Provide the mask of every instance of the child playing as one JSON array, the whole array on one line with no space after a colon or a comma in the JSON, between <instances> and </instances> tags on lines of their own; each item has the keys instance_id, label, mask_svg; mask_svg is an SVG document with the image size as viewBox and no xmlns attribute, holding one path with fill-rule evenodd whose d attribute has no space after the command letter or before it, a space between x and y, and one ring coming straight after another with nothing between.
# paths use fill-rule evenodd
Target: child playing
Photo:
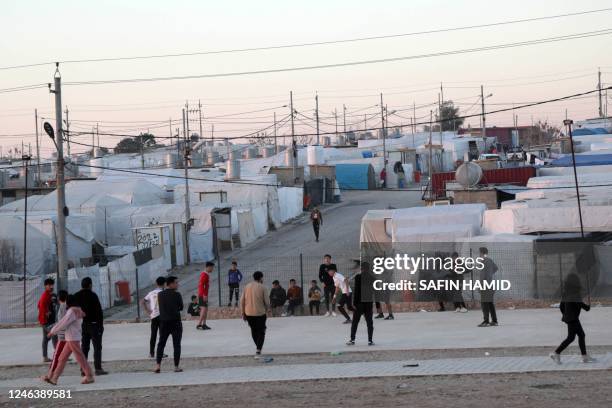
<instances>
[{"instance_id":1,"label":"child playing","mask_svg":"<svg viewBox=\"0 0 612 408\"><path fill-rule=\"evenodd\" d=\"M60 330L57 334L58 341L55 348L53 358L50 364L48 372L45 376L42 377L43 381L47 381L52 376L53 372L57 366L60 356L65 345L65 330ZM65 316L67 309L66 300L67 302L68 292L64 290L60 290L58 293L58 308L56 314L58 322Z\"/></svg>"},{"instance_id":2,"label":"child playing","mask_svg":"<svg viewBox=\"0 0 612 408\"><path fill-rule=\"evenodd\" d=\"M200 313L200 308L197 300L197 296L192 294L191 298L191 302L188 307L187 313L191 316L198 317Z\"/></svg>"},{"instance_id":3,"label":"child playing","mask_svg":"<svg viewBox=\"0 0 612 408\"><path fill-rule=\"evenodd\" d=\"M56 323L50 331L48 337L59 334L63 330L65 343L56 366L51 375L43 379L48 383L56 385L59 378L63 372L69 357L73 353L84 375L80 384L89 384L94 382L93 374L85 356L82 351L80 346L82 331L82 318L86 315L77 304L76 299L74 295L68 295L66 301L67 311L63 318Z\"/></svg>"},{"instance_id":4,"label":"child playing","mask_svg":"<svg viewBox=\"0 0 612 408\"><path fill-rule=\"evenodd\" d=\"M585 342L585 334L580 322L579 317L581 310L590 311L590 305L583 303L581 295L582 287L578 275L572 273L568 275L564 284L562 300L560 304L560 309L563 315L562 321L566 323L568 328L568 336L550 356L557 364L561 364L560 354L574 341L576 336L578 336L579 344L583 362L588 363L596 361L587 354Z\"/></svg>"},{"instance_id":5,"label":"child playing","mask_svg":"<svg viewBox=\"0 0 612 408\"><path fill-rule=\"evenodd\" d=\"M316 315L320 315L319 314L321 299L321 291L317 284L317 280L311 280L311 286L308 293L309 305L309 310L311 315L313 315L313 309L316 310Z\"/></svg>"}]
</instances>

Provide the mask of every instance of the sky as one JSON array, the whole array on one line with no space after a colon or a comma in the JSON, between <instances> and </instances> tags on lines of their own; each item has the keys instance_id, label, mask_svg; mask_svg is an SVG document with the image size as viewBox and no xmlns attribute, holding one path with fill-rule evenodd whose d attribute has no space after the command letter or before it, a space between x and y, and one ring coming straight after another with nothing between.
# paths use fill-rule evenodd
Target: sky
<instances>
[{"instance_id":1,"label":"sky","mask_svg":"<svg viewBox=\"0 0 612 408\"><path fill-rule=\"evenodd\" d=\"M488 110L594 90L597 83L597 70L601 67L603 83L612 84L612 35L474 53L373 64L238 76L115 84L69 85L73 82L215 74L330 64L409 56L508 43L612 28L612 11L528 23L328 45L153 59L61 64L63 109L68 107L71 131L89 132L97 123L101 133L134 134L147 130L161 138L176 132L186 101L193 107L202 102L203 135L210 137L214 123L214 137L237 137L271 126L275 112L280 121L288 115L289 92L293 90L297 133L313 133L314 99L318 93L322 132L335 130L335 109L341 131L343 104L346 108L348 129L364 128L364 113L373 115L366 127L380 126L380 118L375 118L381 93L390 112L389 125L408 124L415 103L417 122L427 121L442 86L445 100L453 100L463 113L479 113L480 84L484 86ZM612 1L514 1L510 2L426 0L372 2L353 0L295 2L281 1L176 1L146 0L118 1L24 1L4 3L0 21L3 33L0 37L0 68L45 62L224 50L326 41L407 33L611 8ZM43 119L54 117L54 97L43 87L19 92L0 92L0 144L5 152L17 146L35 144L34 108ZM567 113L574 120L597 117L597 97L593 96L515 111L521 126L540 120L559 126ZM52 82L55 69L53 63L40 66L16 69L0 69L0 89ZM513 112L487 115L487 125L508 126L513 123ZM41 139L41 156L48 157L55 148L47 137ZM121 136L100 136L100 145L113 148ZM84 144L91 143L91 134L73 139ZM479 118L470 118L465 123L478 128ZM278 134L289 133L289 125L283 122ZM88 149L84 146L72 145L72 153ZM199 123L193 121L190 129L199 132Z\"/></svg>"}]
</instances>

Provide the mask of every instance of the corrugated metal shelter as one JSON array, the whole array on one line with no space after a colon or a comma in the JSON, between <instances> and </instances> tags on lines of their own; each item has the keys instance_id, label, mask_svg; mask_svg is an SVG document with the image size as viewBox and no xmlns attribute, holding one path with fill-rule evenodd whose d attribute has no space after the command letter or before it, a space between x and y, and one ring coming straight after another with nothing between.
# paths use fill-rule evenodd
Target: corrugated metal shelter
<instances>
[{"instance_id":1,"label":"corrugated metal shelter","mask_svg":"<svg viewBox=\"0 0 612 408\"><path fill-rule=\"evenodd\" d=\"M348 190L361 190L376 189L376 179L373 168L369 163L358 164L348 163L336 164L336 179L340 188Z\"/></svg>"},{"instance_id":2,"label":"corrugated metal shelter","mask_svg":"<svg viewBox=\"0 0 612 408\"><path fill-rule=\"evenodd\" d=\"M612 164L612 154L592 154L587 155L575 155L576 166L590 166L605 165ZM558 159L557 159L552 162L552 166L565 167L572 166L572 159L571 155L567 155Z\"/></svg>"}]
</instances>

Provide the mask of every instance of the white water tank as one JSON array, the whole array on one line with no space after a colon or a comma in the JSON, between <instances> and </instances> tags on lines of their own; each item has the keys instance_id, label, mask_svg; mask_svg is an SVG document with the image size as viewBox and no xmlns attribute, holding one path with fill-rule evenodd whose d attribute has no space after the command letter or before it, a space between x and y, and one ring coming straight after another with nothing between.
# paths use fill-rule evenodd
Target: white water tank
<instances>
[{"instance_id":1,"label":"white water tank","mask_svg":"<svg viewBox=\"0 0 612 408\"><path fill-rule=\"evenodd\" d=\"M343 135L338 135L337 138L337 145L340 146L344 146L346 143L346 137Z\"/></svg>"},{"instance_id":2,"label":"white water tank","mask_svg":"<svg viewBox=\"0 0 612 408\"><path fill-rule=\"evenodd\" d=\"M262 157L266 158L271 157L274 155L275 155L275 147L273 146L266 146L261 148L261 153Z\"/></svg>"},{"instance_id":3,"label":"white water tank","mask_svg":"<svg viewBox=\"0 0 612 408\"><path fill-rule=\"evenodd\" d=\"M177 154L173 152L169 152L165 154L163 164L165 168L173 168L176 166L177 160Z\"/></svg>"},{"instance_id":4,"label":"white water tank","mask_svg":"<svg viewBox=\"0 0 612 408\"><path fill-rule=\"evenodd\" d=\"M256 147L249 147L245 150L244 154L244 158L247 159L253 159L257 158L258 150L258 148Z\"/></svg>"},{"instance_id":5,"label":"white water tank","mask_svg":"<svg viewBox=\"0 0 612 408\"><path fill-rule=\"evenodd\" d=\"M219 153L216 151L209 151L207 157L207 165L212 166L216 163L220 161Z\"/></svg>"},{"instance_id":6,"label":"white water tank","mask_svg":"<svg viewBox=\"0 0 612 408\"><path fill-rule=\"evenodd\" d=\"M240 179L240 161L236 160L228 160L226 163L226 174L225 179L228 180L235 180Z\"/></svg>"},{"instance_id":7,"label":"white water tank","mask_svg":"<svg viewBox=\"0 0 612 408\"><path fill-rule=\"evenodd\" d=\"M310 165L320 165L324 164L324 151L322 146L308 146L307 149L307 164Z\"/></svg>"},{"instance_id":8,"label":"white water tank","mask_svg":"<svg viewBox=\"0 0 612 408\"><path fill-rule=\"evenodd\" d=\"M323 145L326 146L330 146L331 144L331 138L328 136L324 136L322 137Z\"/></svg>"},{"instance_id":9,"label":"white water tank","mask_svg":"<svg viewBox=\"0 0 612 408\"><path fill-rule=\"evenodd\" d=\"M293 156L293 149L291 148L289 148L285 150L285 161L284 159L285 166L289 167L293 167L293 166L295 159Z\"/></svg>"}]
</instances>

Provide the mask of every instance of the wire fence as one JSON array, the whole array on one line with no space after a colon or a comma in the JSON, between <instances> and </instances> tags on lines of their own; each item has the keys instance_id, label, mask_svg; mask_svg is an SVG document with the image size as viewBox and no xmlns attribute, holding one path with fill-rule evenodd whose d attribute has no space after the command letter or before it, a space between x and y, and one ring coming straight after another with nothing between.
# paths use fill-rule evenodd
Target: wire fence
<instances>
[{"instance_id":1,"label":"wire fence","mask_svg":"<svg viewBox=\"0 0 612 408\"><path fill-rule=\"evenodd\" d=\"M478 256L479 248L486 245L488 257L498 267L493 279L510 282L508 288L496 291L495 300L529 304L533 301L544 302L549 305L556 303L561 299L568 275L574 274L578 277L582 288L581 299L608 302L612 300L612 246L596 243L568 243L531 241L526 243L477 243L415 244L405 245L383 252L389 254L416 254L423 256L434 254L444 258L455 252L462 256ZM181 284L180 288L186 309L192 296L197 294L197 283L201 270L200 265L194 265L181 271L171 271L164 258L154 259L136 268L132 257L125 257L102 266L82 267L69 270L68 290L71 294L79 290L83 277L90 277L108 320L134 320L147 318L146 314L139 306L139 302L153 287L157 276L177 275ZM244 277L238 288L240 294L256 270L264 273L264 285L270 290L276 279L285 290L289 288L289 281L293 279L301 290L301 302L296 309L298 313L308 314L308 292L313 279L323 295L323 287L319 278L319 267L323 261L322 256L298 254L272 257L237 257L238 267ZM12 279L0 280L0 323L7 324L36 323L38 314L37 303L44 289L44 276L24 280L12 275ZM371 299L398 303L452 301L459 292L465 301L481 301L479 288L445 289L437 290L417 285L415 289L391 290L383 296L376 295ZM231 260L224 260L217 264L210 277L209 304L210 309L235 309L236 298L232 297L231 305L228 276ZM372 277L385 282L444 282L456 279L444 268L422 268L413 273L395 268L386 273ZM360 269L360 259L364 253L372 254L372 248L362 248L362 254L334 255L332 262L337 266L337 271L352 281ZM480 277L478 270L466 268L461 280L465 282L478 281ZM322 297L319 310L323 314L326 310Z\"/></svg>"}]
</instances>

